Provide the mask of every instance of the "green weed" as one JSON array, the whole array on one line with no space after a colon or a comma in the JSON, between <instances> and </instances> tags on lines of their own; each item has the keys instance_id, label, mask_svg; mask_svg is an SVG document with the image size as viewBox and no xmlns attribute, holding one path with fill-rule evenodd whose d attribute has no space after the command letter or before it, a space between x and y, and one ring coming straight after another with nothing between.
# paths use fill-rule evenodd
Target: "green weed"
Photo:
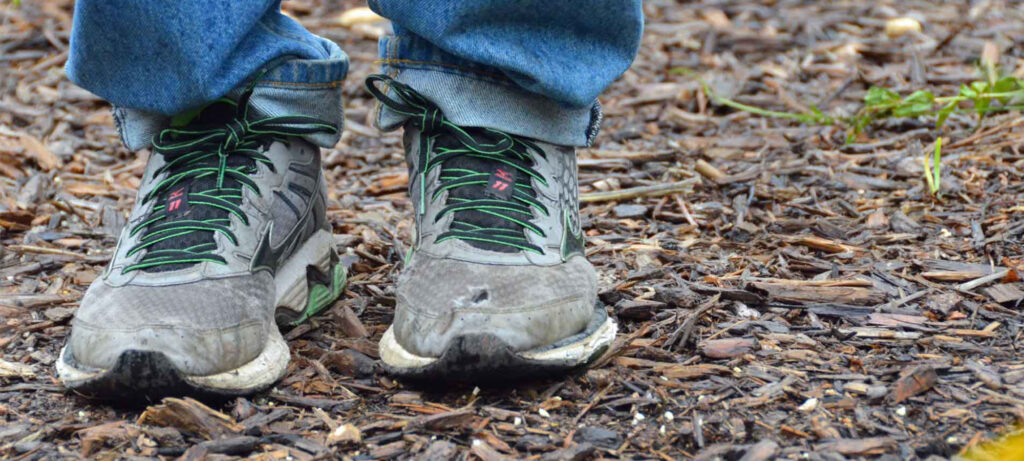
<instances>
[{"instance_id":1,"label":"green weed","mask_svg":"<svg viewBox=\"0 0 1024 461\"><path fill-rule=\"evenodd\" d=\"M828 125L839 124L848 128L847 143L851 142L871 124L882 119L895 118L935 117L935 128L940 129L953 113L976 113L980 121L987 113L1024 109L1024 80L1011 76L998 77L992 69L986 72L988 79L974 81L969 84L963 84L956 95L939 97L927 90L918 90L903 96L892 90L877 86L870 87L863 99L863 105L853 117L832 117L813 107L810 112L802 113L775 111L747 105L716 94L696 72L685 68L673 68L670 73L689 76L698 80L706 96L716 104L768 117L790 119L813 125Z\"/></svg>"},{"instance_id":2,"label":"green weed","mask_svg":"<svg viewBox=\"0 0 1024 461\"><path fill-rule=\"evenodd\" d=\"M850 143L872 123L889 118L904 118L935 117L935 130L940 130L952 114L972 113L977 116L978 125L988 113L1024 109L1024 80L1011 76L1000 76L992 60L983 63L983 72L986 78L961 85L956 95L937 97L932 91L918 90L904 96L892 90L877 86L869 88L863 99L863 104L853 117L830 117L814 107L807 113L780 112L751 106L717 95L703 79L692 70L683 68L671 69L671 73L689 76L698 80L706 96L716 104L768 117L790 119L811 125L830 125L837 124L847 127L846 144ZM940 135L935 141L931 169L929 169L927 152L922 157L925 180L932 195L938 197L941 185L941 160L942 140Z\"/></svg>"},{"instance_id":3,"label":"green weed","mask_svg":"<svg viewBox=\"0 0 1024 461\"><path fill-rule=\"evenodd\" d=\"M939 130L953 113L976 113L980 122L987 113L1024 109L1024 104L1013 103L1013 97L1024 97L1024 80L1009 76L974 81L969 84L962 84L956 96L937 97L930 91L920 89L902 97L892 90L875 86L871 87L863 99L864 106L848 121L849 131L846 142L850 142L873 122L886 118L896 118L935 117L935 127Z\"/></svg>"},{"instance_id":4,"label":"green weed","mask_svg":"<svg viewBox=\"0 0 1024 461\"><path fill-rule=\"evenodd\" d=\"M941 158L942 138L938 137L935 142L935 146L933 151L931 172L929 169L928 153L927 152L922 156L923 174L930 193L938 198L941 187Z\"/></svg>"}]
</instances>

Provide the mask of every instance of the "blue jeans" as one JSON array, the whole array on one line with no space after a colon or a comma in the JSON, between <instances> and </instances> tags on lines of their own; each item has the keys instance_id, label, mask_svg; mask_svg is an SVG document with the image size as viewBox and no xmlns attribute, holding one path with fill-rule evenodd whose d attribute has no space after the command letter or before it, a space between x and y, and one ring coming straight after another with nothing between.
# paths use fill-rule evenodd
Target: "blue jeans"
<instances>
[{"instance_id":1,"label":"blue jeans","mask_svg":"<svg viewBox=\"0 0 1024 461\"><path fill-rule=\"evenodd\" d=\"M381 39L379 48L385 72L433 100L455 124L493 128L558 144L588 145L600 125L599 94L629 66L639 46L643 20L640 0L515 0L426 0L422 1L370 0L370 7L393 22L395 35ZM335 43L315 35L279 12L280 0L80 0L76 4L67 74L73 82L113 103L121 137L131 150L147 146L154 133L166 126L173 115L195 109L222 96L234 96L260 72L264 72L250 101L263 115L304 114L343 124L340 84L348 70L348 57ZM397 128L403 120L385 110L378 115L378 125L385 129ZM337 142L337 136L322 135L311 140L327 148Z\"/></svg>"}]
</instances>

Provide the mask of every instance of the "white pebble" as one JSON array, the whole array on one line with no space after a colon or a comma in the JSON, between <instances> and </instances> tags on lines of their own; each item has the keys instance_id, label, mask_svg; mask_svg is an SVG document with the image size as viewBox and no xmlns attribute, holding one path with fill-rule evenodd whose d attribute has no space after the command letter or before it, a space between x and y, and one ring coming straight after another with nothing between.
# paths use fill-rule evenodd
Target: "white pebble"
<instances>
[{"instance_id":1,"label":"white pebble","mask_svg":"<svg viewBox=\"0 0 1024 461\"><path fill-rule=\"evenodd\" d=\"M798 408L798 410L804 412L811 412L817 408L819 402L817 398L809 398L802 404Z\"/></svg>"}]
</instances>

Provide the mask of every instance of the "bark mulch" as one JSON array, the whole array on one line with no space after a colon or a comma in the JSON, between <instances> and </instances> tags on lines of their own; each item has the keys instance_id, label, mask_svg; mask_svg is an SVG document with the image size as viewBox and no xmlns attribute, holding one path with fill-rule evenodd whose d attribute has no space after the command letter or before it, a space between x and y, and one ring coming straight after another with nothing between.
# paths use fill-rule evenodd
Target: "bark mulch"
<instances>
[{"instance_id":1,"label":"bark mulch","mask_svg":"<svg viewBox=\"0 0 1024 461\"><path fill-rule=\"evenodd\" d=\"M27 1L0 9L0 458L323 459L744 459L945 459L1010 429L1024 416L1024 363L1017 353L1022 333L1024 201L1024 119L1017 111L990 115L955 114L939 132L930 118L880 120L847 144L845 128L763 116L725 106L702 92L698 79L677 69L695 70L720 97L764 109L801 114L813 107L836 117L853 115L872 84L907 93L923 88L945 96L981 77L976 64L986 48L1007 74L1024 74L1024 9L1015 1L645 1L648 24L638 61L601 99L607 117L596 146L579 152L588 254L601 273L600 298L621 322L620 338L595 368L567 379L478 388L427 388L407 386L380 373L375 344L393 315L395 278L412 229L400 135L369 128L373 107L361 81L376 69L375 39L386 31L386 23L338 20L356 2L288 1L284 8L313 30L344 45L353 63L345 85L347 128L340 144L324 153L332 187L329 214L352 276L345 296L324 315L287 333L294 359L288 377L267 394L224 402L169 399L140 406L113 406L89 401L61 389L52 369L80 297L104 266L132 202L147 153L129 153L120 145L107 104L68 81L61 67L67 58L72 5L68 0ZM944 136L940 197L930 194L920 161L939 134ZM896 37L883 33L890 18L914 17L923 27Z\"/></svg>"}]
</instances>

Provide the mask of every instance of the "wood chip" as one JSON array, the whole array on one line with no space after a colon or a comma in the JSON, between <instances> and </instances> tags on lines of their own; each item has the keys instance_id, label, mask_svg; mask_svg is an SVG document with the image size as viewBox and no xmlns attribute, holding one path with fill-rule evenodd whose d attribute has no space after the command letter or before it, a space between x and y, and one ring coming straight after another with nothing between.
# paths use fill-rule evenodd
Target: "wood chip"
<instances>
[{"instance_id":1,"label":"wood chip","mask_svg":"<svg viewBox=\"0 0 1024 461\"><path fill-rule=\"evenodd\" d=\"M1003 388L1004 385L1000 375L997 370L976 360L970 360L965 362L965 366L973 373L975 377L989 388L997 390Z\"/></svg>"},{"instance_id":2,"label":"wood chip","mask_svg":"<svg viewBox=\"0 0 1024 461\"><path fill-rule=\"evenodd\" d=\"M419 417L408 422L405 428L405 432L412 432L422 430L432 431L458 429L458 428L467 429L477 418L471 408L454 410L427 416Z\"/></svg>"},{"instance_id":3,"label":"wood chip","mask_svg":"<svg viewBox=\"0 0 1024 461\"><path fill-rule=\"evenodd\" d=\"M327 445L334 445L357 444L362 441L362 434L358 428L351 424L343 424L332 430L327 439Z\"/></svg>"},{"instance_id":4,"label":"wood chip","mask_svg":"<svg viewBox=\"0 0 1024 461\"><path fill-rule=\"evenodd\" d=\"M28 134L20 134L20 140L22 145L28 153L34 157L40 168L46 171L50 171L61 168L64 164L62 160L54 154L37 138Z\"/></svg>"},{"instance_id":5,"label":"wood chip","mask_svg":"<svg viewBox=\"0 0 1024 461\"><path fill-rule=\"evenodd\" d=\"M717 181L725 177L727 175L709 163L702 159L699 159L696 163L694 169L703 176L713 181Z\"/></svg>"},{"instance_id":6,"label":"wood chip","mask_svg":"<svg viewBox=\"0 0 1024 461\"><path fill-rule=\"evenodd\" d=\"M833 286L818 286L783 284L759 282L752 282L751 286L768 294L769 298L776 301L796 303L819 303L857 305L876 305L885 302L885 293L879 291L872 288Z\"/></svg>"},{"instance_id":7,"label":"wood chip","mask_svg":"<svg viewBox=\"0 0 1024 461\"><path fill-rule=\"evenodd\" d=\"M864 455L881 454L896 446L896 441L890 437L871 437L873 438L853 439L841 439L826 441L813 447L816 451L828 453L837 453L845 455Z\"/></svg>"},{"instance_id":8,"label":"wood chip","mask_svg":"<svg viewBox=\"0 0 1024 461\"><path fill-rule=\"evenodd\" d=\"M138 437L141 432L137 426L131 424L127 421L121 420L84 428L77 433L81 439L81 449L80 453L82 457L88 458L108 443L115 445L132 441Z\"/></svg>"},{"instance_id":9,"label":"wood chip","mask_svg":"<svg viewBox=\"0 0 1024 461\"><path fill-rule=\"evenodd\" d=\"M982 290L986 295L991 297L996 302L1002 304L1008 304L1015 305L1024 299L1024 283L1010 283L1006 284L1001 284L986 288Z\"/></svg>"},{"instance_id":10,"label":"wood chip","mask_svg":"<svg viewBox=\"0 0 1024 461\"><path fill-rule=\"evenodd\" d=\"M662 375L671 379L692 379L701 378L709 375L724 374L731 374L733 370L724 366L709 364L698 364L694 365L670 365L655 370Z\"/></svg>"},{"instance_id":11,"label":"wood chip","mask_svg":"<svg viewBox=\"0 0 1024 461\"><path fill-rule=\"evenodd\" d=\"M702 342L699 347L702 354L709 358L716 359L725 359L738 357L751 352L757 347L757 343L756 339L750 338L735 338L731 339L719 339Z\"/></svg>"},{"instance_id":12,"label":"wood chip","mask_svg":"<svg viewBox=\"0 0 1024 461\"><path fill-rule=\"evenodd\" d=\"M197 433L208 439L228 434L241 432L243 427L235 423L233 419L224 413L214 410L200 402L188 397L183 399L170 397L163 399L162 403L148 407L139 417L138 424L150 424L167 427L172 427Z\"/></svg>"},{"instance_id":13,"label":"wood chip","mask_svg":"<svg viewBox=\"0 0 1024 461\"><path fill-rule=\"evenodd\" d=\"M483 461L511 461L517 458L502 454L482 439L474 439L471 443L471 452Z\"/></svg>"},{"instance_id":14,"label":"wood chip","mask_svg":"<svg viewBox=\"0 0 1024 461\"><path fill-rule=\"evenodd\" d=\"M29 365L23 364L21 363L9 362L0 358L0 378L17 378L26 380L35 378L36 375L34 369Z\"/></svg>"},{"instance_id":15,"label":"wood chip","mask_svg":"<svg viewBox=\"0 0 1024 461\"><path fill-rule=\"evenodd\" d=\"M902 375L896 382L890 395L890 399L893 404L899 403L911 397L927 391L936 383L938 377L934 368L927 365L923 365L915 367Z\"/></svg>"},{"instance_id":16,"label":"wood chip","mask_svg":"<svg viewBox=\"0 0 1024 461\"><path fill-rule=\"evenodd\" d=\"M778 450L779 446L775 441L768 439L764 439L750 447L738 461L765 461L770 459L775 455Z\"/></svg>"},{"instance_id":17,"label":"wood chip","mask_svg":"<svg viewBox=\"0 0 1024 461\"><path fill-rule=\"evenodd\" d=\"M832 253L838 253L857 252L864 251L862 248L842 243L835 240L827 239L815 236L803 236L791 240L792 242L812 248Z\"/></svg>"}]
</instances>

